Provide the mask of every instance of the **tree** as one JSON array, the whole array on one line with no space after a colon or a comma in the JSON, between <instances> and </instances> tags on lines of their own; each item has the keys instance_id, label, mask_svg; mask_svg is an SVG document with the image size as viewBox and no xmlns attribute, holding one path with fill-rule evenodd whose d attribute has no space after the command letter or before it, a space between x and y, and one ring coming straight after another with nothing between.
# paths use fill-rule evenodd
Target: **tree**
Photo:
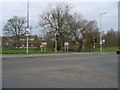
<instances>
[{"instance_id":1,"label":"tree","mask_svg":"<svg viewBox=\"0 0 120 90\"><path fill-rule=\"evenodd\" d=\"M40 18L40 22L39 24L45 31L53 36L53 38L55 37L54 34L57 34L58 36L58 49L59 47L62 51L63 50L64 42L67 42L65 41L72 43L73 45L77 45L77 47L75 47L79 50L77 51L81 51L83 48L83 46L87 45L91 50L92 44L91 40L93 39L93 37L99 38L98 37L99 33L98 31L97 22L93 20L91 21L90 21L83 19L81 14L73 13L69 12L71 11L71 7L68 5L64 3L62 3L55 5L54 8L50 7L45 13L44 11ZM93 34L97 33L96 34L96 35ZM72 44L71 47L73 47Z\"/></svg>"},{"instance_id":2,"label":"tree","mask_svg":"<svg viewBox=\"0 0 120 90\"><path fill-rule=\"evenodd\" d=\"M25 30L26 28L25 23L26 25L26 18L22 17L19 17L16 16L12 17L12 18L8 20L7 24L4 26L3 30L3 34L6 36L10 36L14 37L14 43L12 43L16 45L15 46L19 47L20 45L20 39L21 35L25 34Z\"/></svg>"},{"instance_id":3,"label":"tree","mask_svg":"<svg viewBox=\"0 0 120 90\"><path fill-rule=\"evenodd\" d=\"M60 48L60 50L63 50L63 44L65 39L63 38L65 38L67 33L69 29L68 30L69 25L68 27L68 23L67 21L70 16L71 16L70 13L70 6L64 3L60 4L56 4L54 8L49 8L49 10L45 12L43 12L43 13L40 17L40 21L39 25L45 30L47 31L45 32L49 32L54 34L53 35L56 33L59 37L58 36L59 40L59 44L58 44Z\"/></svg>"},{"instance_id":4,"label":"tree","mask_svg":"<svg viewBox=\"0 0 120 90\"><path fill-rule=\"evenodd\" d=\"M92 51L94 44L94 39L95 37L98 41L99 40L99 36L100 34L98 29L97 22L94 20L90 21L89 20L86 26L86 28L84 28L86 32L85 32L83 37L85 41L84 44L85 48L86 48L91 51ZM99 42L96 42L96 46L100 45L99 44Z\"/></svg>"},{"instance_id":5,"label":"tree","mask_svg":"<svg viewBox=\"0 0 120 90\"><path fill-rule=\"evenodd\" d=\"M75 13L72 15L71 14L71 18L70 16L68 20L69 28L69 34L67 35L70 35L71 40L72 38L71 43L73 43L72 47L73 45L77 46L75 44L79 45L78 46L78 51L80 51L83 43L82 40L82 32L81 34L82 30L82 24L83 18L82 20L82 15Z\"/></svg>"},{"instance_id":6,"label":"tree","mask_svg":"<svg viewBox=\"0 0 120 90\"><path fill-rule=\"evenodd\" d=\"M110 29L110 31L109 29L103 38L105 39L105 42L106 40L105 45L107 47L111 47L119 45L118 44L118 35L117 31L114 31L114 29Z\"/></svg>"},{"instance_id":7,"label":"tree","mask_svg":"<svg viewBox=\"0 0 120 90\"><path fill-rule=\"evenodd\" d=\"M55 50L55 38L53 34L53 33L48 32L45 36L46 41L48 45L47 47L51 50Z\"/></svg>"},{"instance_id":8,"label":"tree","mask_svg":"<svg viewBox=\"0 0 120 90\"><path fill-rule=\"evenodd\" d=\"M71 24L72 39L73 37L74 39L74 40L77 44L78 42L78 51L80 51L87 47L87 49L90 49L90 51L93 46L93 42L92 41L94 37L99 38L99 34L97 24L97 22L93 20L92 21L84 20L83 20L81 15L77 15L79 16L76 16L72 19L74 20Z\"/></svg>"}]
</instances>

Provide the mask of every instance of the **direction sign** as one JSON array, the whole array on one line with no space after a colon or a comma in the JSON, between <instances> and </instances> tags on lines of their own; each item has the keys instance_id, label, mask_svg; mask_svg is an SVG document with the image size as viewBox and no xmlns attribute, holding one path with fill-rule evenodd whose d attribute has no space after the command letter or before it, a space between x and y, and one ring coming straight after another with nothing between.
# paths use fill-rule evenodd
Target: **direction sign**
<instances>
[{"instance_id":1,"label":"direction sign","mask_svg":"<svg viewBox=\"0 0 120 90\"><path fill-rule=\"evenodd\" d=\"M102 41L100 41L100 44L102 44Z\"/></svg>"},{"instance_id":2,"label":"direction sign","mask_svg":"<svg viewBox=\"0 0 120 90\"><path fill-rule=\"evenodd\" d=\"M42 45L47 45L47 42L42 42Z\"/></svg>"}]
</instances>

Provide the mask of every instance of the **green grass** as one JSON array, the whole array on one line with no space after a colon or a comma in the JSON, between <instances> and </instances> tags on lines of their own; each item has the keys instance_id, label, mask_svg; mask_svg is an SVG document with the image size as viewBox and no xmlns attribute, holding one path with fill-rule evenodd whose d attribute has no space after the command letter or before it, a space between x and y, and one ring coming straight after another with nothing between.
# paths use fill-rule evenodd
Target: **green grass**
<instances>
[{"instance_id":1,"label":"green grass","mask_svg":"<svg viewBox=\"0 0 120 90\"><path fill-rule=\"evenodd\" d=\"M26 49L18 49L4 48L0 48L0 54L26 54ZM41 53L41 50L39 49L29 49L29 54L44 54L47 53L47 54L54 53L56 53L50 49L46 49L46 52L43 52ZM117 48L118 47L107 47L103 49L103 52L116 52ZM100 50L101 49L97 48L96 47L95 52L99 52ZM58 53L65 53L63 51L59 51Z\"/></svg>"},{"instance_id":2,"label":"green grass","mask_svg":"<svg viewBox=\"0 0 120 90\"><path fill-rule=\"evenodd\" d=\"M106 52L116 52L116 51L118 47L106 47L108 48L104 48L103 51Z\"/></svg>"},{"instance_id":3,"label":"green grass","mask_svg":"<svg viewBox=\"0 0 120 90\"><path fill-rule=\"evenodd\" d=\"M0 47L0 54L2 54L2 47Z\"/></svg>"},{"instance_id":4,"label":"green grass","mask_svg":"<svg viewBox=\"0 0 120 90\"><path fill-rule=\"evenodd\" d=\"M103 52L116 52L116 51L118 47L105 47L104 49L103 47ZM98 52L101 50L98 48L97 47L95 51Z\"/></svg>"},{"instance_id":5,"label":"green grass","mask_svg":"<svg viewBox=\"0 0 120 90\"><path fill-rule=\"evenodd\" d=\"M3 48L2 50L2 54L26 54L26 49L13 49L7 48ZM40 54L45 53L54 53L54 51L48 50L45 51L47 52L41 52L41 50L39 49L29 49L28 53L31 54L35 54L39 53L37 54L42 53Z\"/></svg>"}]
</instances>

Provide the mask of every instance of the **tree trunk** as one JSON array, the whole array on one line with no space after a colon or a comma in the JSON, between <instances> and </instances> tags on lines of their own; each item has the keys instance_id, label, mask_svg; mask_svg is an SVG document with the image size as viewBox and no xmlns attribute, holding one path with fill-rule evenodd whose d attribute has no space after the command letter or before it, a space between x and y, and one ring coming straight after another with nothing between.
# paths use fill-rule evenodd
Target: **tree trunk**
<instances>
[{"instance_id":1,"label":"tree trunk","mask_svg":"<svg viewBox=\"0 0 120 90\"><path fill-rule=\"evenodd\" d=\"M64 49L63 44L63 38L61 38L60 43L60 51L63 51L63 47Z\"/></svg>"},{"instance_id":2,"label":"tree trunk","mask_svg":"<svg viewBox=\"0 0 120 90\"><path fill-rule=\"evenodd\" d=\"M82 40L79 40L79 46L77 51L80 52L82 50L83 42Z\"/></svg>"},{"instance_id":3,"label":"tree trunk","mask_svg":"<svg viewBox=\"0 0 120 90\"><path fill-rule=\"evenodd\" d=\"M17 36L17 43L16 41L18 49L20 46L20 42L21 44L20 39L20 38L21 37Z\"/></svg>"}]
</instances>

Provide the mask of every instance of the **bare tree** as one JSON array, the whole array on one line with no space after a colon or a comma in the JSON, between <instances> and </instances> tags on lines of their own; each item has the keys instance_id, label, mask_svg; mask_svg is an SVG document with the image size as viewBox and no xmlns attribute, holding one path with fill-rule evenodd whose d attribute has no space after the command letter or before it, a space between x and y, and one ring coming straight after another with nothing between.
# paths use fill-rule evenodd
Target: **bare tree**
<instances>
[{"instance_id":1,"label":"bare tree","mask_svg":"<svg viewBox=\"0 0 120 90\"><path fill-rule=\"evenodd\" d=\"M78 46L78 51L81 51L85 43L86 40L86 46L87 44L89 48L90 47L92 46L90 41L91 41L93 37L95 37L93 33L94 32L98 32L98 29L96 21L93 20L93 21L84 20L81 14L73 13L70 12L71 8L70 6L66 4L61 3L56 5L52 7L50 7L45 13L44 11L40 18L40 22L39 25L47 32L49 32L49 34L54 35L55 33L58 34L59 42L60 49L63 50L63 44L65 41L74 42L73 44L77 44ZM91 33L92 35L92 36L90 35ZM89 39L91 40L88 40Z\"/></svg>"},{"instance_id":2,"label":"bare tree","mask_svg":"<svg viewBox=\"0 0 120 90\"><path fill-rule=\"evenodd\" d=\"M64 3L61 4L57 4L53 7L55 8L49 8L49 10L45 12L43 12L43 13L40 17L40 21L39 25L43 27L46 32L50 32L55 34L55 33L59 36L60 48L62 51L63 49L64 38L67 32L68 32L68 28L69 28L67 20L69 19L66 19L70 17L70 11L71 7L68 5Z\"/></svg>"},{"instance_id":3,"label":"bare tree","mask_svg":"<svg viewBox=\"0 0 120 90\"><path fill-rule=\"evenodd\" d=\"M82 20L82 15L75 13L68 19L69 29L69 33L71 40L73 43L74 44L78 44L78 48L81 48L83 43L82 42L82 32L81 34L82 30L82 24L83 18ZM79 49L78 51L80 51Z\"/></svg>"},{"instance_id":4,"label":"bare tree","mask_svg":"<svg viewBox=\"0 0 120 90\"><path fill-rule=\"evenodd\" d=\"M26 19L23 17L19 17L16 16L12 17L12 18L8 20L7 24L4 26L3 30L3 34L6 36L13 36L14 38L14 44L17 44L15 45L19 47L20 45L20 36L24 34L25 34L25 30L26 26L25 27Z\"/></svg>"}]
</instances>

